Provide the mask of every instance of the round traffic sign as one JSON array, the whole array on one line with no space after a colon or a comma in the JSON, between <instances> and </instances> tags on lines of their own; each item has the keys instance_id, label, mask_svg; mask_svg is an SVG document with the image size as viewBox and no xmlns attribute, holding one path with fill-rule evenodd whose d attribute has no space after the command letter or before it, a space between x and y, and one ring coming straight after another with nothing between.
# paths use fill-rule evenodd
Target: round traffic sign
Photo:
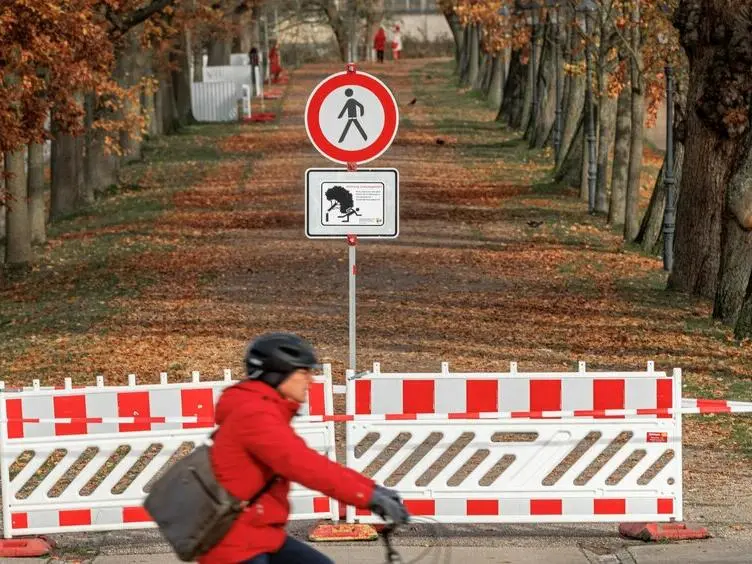
<instances>
[{"instance_id":1,"label":"round traffic sign","mask_svg":"<svg viewBox=\"0 0 752 564\"><path fill-rule=\"evenodd\" d=\"M305 108L305 122L308 135L315 148L324 156L337 163L364 163L376 159L388 149L396 135L399 118L399 114L395 98L383 82L368 73L344 71L330 76L317 85L309 97Z\"/></svg>"}]
</instances>

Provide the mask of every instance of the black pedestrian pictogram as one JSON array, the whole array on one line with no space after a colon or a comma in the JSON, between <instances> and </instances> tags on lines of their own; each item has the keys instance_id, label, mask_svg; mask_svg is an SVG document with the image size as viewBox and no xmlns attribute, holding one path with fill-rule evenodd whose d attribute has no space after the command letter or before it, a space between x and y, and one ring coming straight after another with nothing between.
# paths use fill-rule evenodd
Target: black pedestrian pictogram
<instances>
[{"instance_id":1,"label":"black pedestrian pictogram","mask_svg":"<svg viewBox=\"0 0 752 564\"><path fill-rule=\"evenodd\" d=\"M343 187L338 185L328 189L325 193L325 197L331 204L326 213L326 221L329 221L329 213L339 204L342 215L337 216L339 219L343 219L343 223L349 223L350 216L361 216L362 214L358 213L360 208L354 208L354 201L352 193Z\"/></svg>"},{"instance_id":2,"label":"black pedestrian pictogram","mask_svg":"<svg viewBox=\"0 0 752 564\"><path fill-rule=\"evenodd\" d=\"M352 97L354 91L350 88L346 88L345 93L348 99L338 117L340 120L347 111L347 123L338 142L339 143L343 142L352 124L354 124L366 142L368 138L364 130L358 120L358 108L360 108L360 117L364 117L364 106Z\"/></svg>"}]
</instances>

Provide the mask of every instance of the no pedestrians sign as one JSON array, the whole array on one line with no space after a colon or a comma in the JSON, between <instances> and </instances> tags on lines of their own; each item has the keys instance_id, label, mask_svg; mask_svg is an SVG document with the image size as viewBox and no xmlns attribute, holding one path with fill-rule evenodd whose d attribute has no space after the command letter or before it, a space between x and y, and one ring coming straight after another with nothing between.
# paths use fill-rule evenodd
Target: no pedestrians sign
<instances>
[{"instance_id":1,"label":"no pedestrians sign","mask_svg":"<svg viewBox=\"0 0 752 564\"><path fill-rule=\"evenodd\" d=\"M356 164L368 162L377 158L389 148L397 133L399 116L396 100L384 83L372 75L358 71L345 71L330 76L317 85L309 97L305 111L305 124L308 135L315 148L324 156L332 161L344 164L351 163Z\"/></svg>"}]
</instances>

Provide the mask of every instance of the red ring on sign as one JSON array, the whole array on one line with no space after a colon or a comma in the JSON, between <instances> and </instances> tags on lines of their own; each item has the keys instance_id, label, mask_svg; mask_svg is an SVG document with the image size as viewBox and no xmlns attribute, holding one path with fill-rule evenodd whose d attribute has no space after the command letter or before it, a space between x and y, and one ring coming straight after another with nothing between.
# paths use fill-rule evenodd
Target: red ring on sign
<instances>
[{"instance_id":1,"label":"red ring on sign","mask_svg":"<svg viewBox=\"0 0 752 564\"><path fill-rule=\"evenodd\" d=\"M345 163L362 163L370 161L383 154L390 145L396 135L398 124L398 112L395 100L388 88L380 81L372 76L362 72L352 73L343 72L332 76L321 83L313 91L306 105L305 116L306 129L311 141L319 152L326 157L336 162ZM361 86L374 94L381 104L384 112L384 126L380 134L373 143L361 149L353 151L339 148L330 142L324 135L318 118L321 107L326 97L338 88L352 85Z\"/></svg>"}]
</instances>

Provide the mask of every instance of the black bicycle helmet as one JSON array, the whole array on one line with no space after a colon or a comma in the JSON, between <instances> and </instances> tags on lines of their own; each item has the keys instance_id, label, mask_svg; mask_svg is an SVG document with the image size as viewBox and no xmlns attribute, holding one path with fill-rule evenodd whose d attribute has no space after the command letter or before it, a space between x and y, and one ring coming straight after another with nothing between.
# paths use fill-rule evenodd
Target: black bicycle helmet
<instances>
[{"instance_id":1,"label":"black bicycle helmet","mask_svg":"<svg viewBox=\"0 0 752 564\"><path fill-rule=\"evenodd\" d=\"M262 381L276 388L284 379L297 369L318 369L320 365L312 345L297 335L289 333L270 333L261 336L251 342L247 349L245 356L246 373L248 378Z\"/></svg>"}]
</instances>

